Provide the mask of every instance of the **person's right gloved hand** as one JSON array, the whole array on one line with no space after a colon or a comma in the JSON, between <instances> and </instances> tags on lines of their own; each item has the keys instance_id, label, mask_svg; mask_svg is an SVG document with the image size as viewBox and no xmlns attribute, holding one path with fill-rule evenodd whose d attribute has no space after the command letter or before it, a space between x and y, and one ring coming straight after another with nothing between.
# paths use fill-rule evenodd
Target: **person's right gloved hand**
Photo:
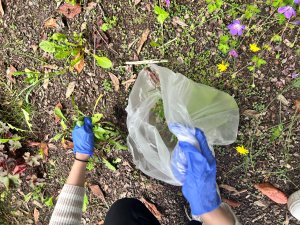
<instances>
[{"instance_id":1,"label":"person's right gloved hand","mask_svg":"<svg viewBox=\"0 0 300 225\"><path fill-rule=\"evenodd\" d=\"M72 132L72 137L74 145L74 153L86 154L87 155L91 156L93 155L94 145L94 140L93 127L91 118L87 117L85 117L84 120L84 124L81 126L76 125L76 126Z\"/></svg>"},{"instance_id":2,"label":"person's right gloved hand","mask_svg":"<svg viewBox=\"0 0 300 225\"><path fill-rule=\"evenodd\" d=\"M177 175L179 181L183 182L182 191L184 196L190 204L191 211L193 216L198 216L208 212L210 212L219 207L221 203L221 199L217 192L216 177L216 162L214 157L207 143L206 138L204 134L200 129L196 128L195 131L195 136L199 143L200 150L193 145L187 142L179 140L179 146L174 150L178 152L173 153L173 172L176 179ZM179 170L174 167L176 164L182 166Z\"/></svg>"}]
</instances>

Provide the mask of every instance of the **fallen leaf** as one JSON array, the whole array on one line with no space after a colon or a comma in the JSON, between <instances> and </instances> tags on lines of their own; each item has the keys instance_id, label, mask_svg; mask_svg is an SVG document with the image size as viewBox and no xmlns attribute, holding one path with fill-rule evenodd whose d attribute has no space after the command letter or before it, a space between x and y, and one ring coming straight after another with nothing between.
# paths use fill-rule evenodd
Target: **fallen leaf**
<instances>
[{"instance_id":1,"label":"fallen leaf","mask_svg":"<svg viewBox=\"0 0 300 225\"><path fill-rule=\"evenodd\" d=\"M2 1L0 1L0 12L1 16L4 16L4 9L3 11Z\"/></svg>"},{"instance_id":2,"label":"fallen leaf","mask_svg":"<svg viewBox=\"0 0 300 225\"><path fill-rule=\"evenodd\" d=\"M260 200L258 200L254 202L254 204L260 207L267 208L268 206L269 205L265 202Z\"/></svg>"},{"instance_id":3,"label":"fallen leaf","mask_svg":"<svg viewBox=\"0 0 300 225\"><path fill-rule=\"evenodd\" d=\"M53 18L50 18L44 22L44 27L47 28L54 28L54 29L58 27L58 25L56 21L57 21L57 20Z\"/></svg>"},{"instance_id":4,"label":"fallen leaf","mask_svg":"<svg viewBox=\"0 0 300 225\"><path fill-rule=\"evenodd\" d=\"M106 202L105 197L102 191L98 185L90 185L89 187L94 195L98 198L103 202Z\"/></svg>"},{"instance_id":5,"label":"fallen leaf","mask_svg":"<svg viewBox=\"0 0 300 225\"><path fill-rule=\"evenodd\" d=\"M28 141L27 144L28 147L35 147L40 146L41 143L40 142L36 142Z\"/></svg>"},{"instance_id":6,"label":"fallen leaf","mask_svg":"<svg viewBox=\"0 0 300 225\"><path fill-rule=\"evenodd\" d=\"M104 221L102 220L98 222L98 225L104 225Z\"/></svg>"},{"instance_id":7,"label":"fallen leaf","mask_svg":"<svg viewBox=\"0 0 300 225\"><path fill-rule=\"evenodd\" d=\"M97 3L95 2L89 2L86 8L86 11L90 11L96 7L97 5Z\"/></svg>"},{"instance_id":8,"label":"fallen leaf","mask_svg":"<svg viewBox=\"0 0 300 225\"><path fill-rule=\"evenodd\" d=\"M15 78L13 77L13 73L18 71L16 69L14 66L10 65L11 66L7 69L6 73L8 80L15 84L16 82Z\"/></svg>"},{"instance_id":9,"label":"fallen leaf","mask_svg":"<svg viewBox=\"0 0 300 225\"><path fill-rule=\"evenodd\" d=\"M74 147L74 146L73 142L66 140L62 140L61 142L64 149L67 150L75 148Z\"/></svg>"},{"instance_id":10,"label":"fallen leaf","mask_svg":"<svg viewBox=\"0 0 300 225\"><path fill-rule=\"evenodd\" d=\"M49 149L47 143L43 142L41 142L40 147L42 153L43 155L43 157L46 161L48 159L49 151Z\"/></svg>"},{"instance_id":11,"label":"fallen leaf","mask_svg":"<svg viewBox=\"0 0 300 225\"><path fill-rule=\"evenodd\" d=\"M61 13L68 18L71 19L73 18L80 13L81 13L81 6L78 4L74 5L66 3L62 4L58 9L58 12Z\"/></svg>"},{"instance_id":12,"label":"fallen leaf","mask_svg":"<svg viewBox=\"0 0 300 225\"><path fill-rule=\"evenodd\" d=\"M142 34L138 44L137 47L137 54L138 56L144 44L148 38L149 34L150 34L150 30L148 28L144 30Z\"/></svg>"},{"instance_id":13,"label":"fallen leaf","mask_svg":"<svg viewBox=\"0 0 300 225\"><path fill-rule=\"evenodd\" d=\"M120 84L119 80L116 75L113 74L109 72L109 75L114 87L114 89L117 93L119 90L119 82Z\"/></svg>"},{"instance_id":14,"label":"fallen leaf","mask_svg":"<svg viewBox=\"0 0 300 225\"><path fill-rule=\"evenodd\" d=\"M173 25L179 25L183 27L185 27L189 26L178 17L176 16L174 17L173 17L172 21Z\"/></svg>"},{"instance_id":15,"label":"fallen leaf","mask_svg":"<svg viewBox=\"0 0 300 225\"><path fill-rule=\"evenodd\" d=\"M222 197L222 201L226 203L233 208L236 208L240 206L242 204L236 201L223 198Z\"/></svg>"},{"instance_id":16,"label":"fallen leaf","mask_svg":"<svg viewBox=\"0 0 300 225\"><path fill-rule=\"evenodd\" d=\"M80 58L80 61L75 64L74 67L78 74L83 70L85 64L84 57L80 55L82 54L78 53L75 57L74 61L75 60L79 58Z\"/></svg>"},{"instance_id":17,"label":"fallen leaf","mask_svg":"<svg viewBox=\"0 0 300 225\"><path fill-rule=\"evenodd\" d=\"M57 147L53 144L52 143L48 143L48 148L51 150L57 150Z\"/></svg>"},{"instance_id":18,"label":"fallen leaf","mask_svg":"<svg viewBox=\"0 0 300 225\"><path fill-rule=\"evenodd\" d=\"M135 6L139 4L141 1L142 0L135 0L134 3Z\"/></svg>"},{"instance_id":19,"label":"fallen leaf","mask_svg":"<svg viewBox=\"0 0 300 225\"><path fill-rule=\"evenodd\" d=\"M230 192L238 193L236 192L238 192L237 189L229 185L223 184L222 184L218 186Z\"/></svg>"},{"instance_id":20,"label":"fallen leaf","mask_svg":"<svg viewBox=\"0 0 300 225\"><path fill-rule=\"evenodd\" d=\"M162 215L161 214L158 210L156 206L153 204L149 202L144 198L143 197L139 200L144 203L144 204L153 215L159 220L161 220Z\"/></svg>"},{"instance_id":21,"label":"fallen leaf","mask_svg":"<svg viewBox=\"0 0 300 225\"><path fill-rule=\"evenodd\" d=\"M128 90L131 84L135 82L136 78L136 75L134 74L129 78L130 79L121 83L124 85L125 85L125 91L129 91Z\"/></svg>"},{"instance_id":22,"label":"fallen leaf","mask_svg":"<svg viewBox=\"0 0 300 225\"><path fill-rule=\"evenodd\" d=\"M287 196L281 191L272 185L273 184L267 183L260 183L262 184L257 184L253 186L263 194L270 198L273 201L279 204L286 204L288 199L287 200Z\"/></svg>"},{"instance_id":23,"label":"fallen leaf","mask_svg":"<svg viewBox=\"0 0 300 225\"><path fill-rule=\"evenodd\" d=\"M27 165L25 164L19 164L21 165L16 165L12 173L14 174L12 175L19 174L20 174L24 172L27 168L26 169Z\"/></svg>"},{"instance_id":24,"label":"fallen leaf","mask_svg":"<svg viewBox=\"0 0 300 225\"><path fill-rule=\"evenodd\" d=\"M283 224L284 225L289 225L289 222L290 220L287 212L286 214L286 218Z\"/></svg>"},{"instance_id":25,"label":"fallen leaf","mask_svg":"<svg viewBox=\"0 0 300 225\"><path fill-rule=\"evenodd\" d=\"M34 215L34 221L36 225L40 224L39 223L39 216L40 214L37 208L34 208L34 212L33 217Z\"/></svg>"},{"instance_id":26,"label":"fallen leaf","mask_svg":"<svg viewBox=\"0 0 300 225\"><path fill-rule=\"evenodd\" d=\"M75 88L76 83L74 80L72 83L71 81L68 85L66 93L66 98L69 98L73 92Z\"/></svg>"},{"instance_id":27,"label":"fallen leaf","mask_svg":"<svg viewBox=\"0 0 300 225\"><path fill-rule=\"evenodd\" d=\"M296 100L295 101L296 110L300 113L300 99Z\"/></svg>"},{"instance_id":28,"label":"fallen leaf","mask_svg":"<svg viewBox=\"0 0 300 225\"><path fill-rule=\"evenodd\" d=\"M61 110L63 108L61 103L59 102L60 103L56 103L58 104L54 107L60 109ZM60 121L60 117L56 115L55 116L55 123L58 123Z\"/></svg>"},{"instance_id":29,"label":"fallen leaf","mask_svg":"<svg viewBox=\"0 0 300 225\"><path fill-rule=\"evenodd\" d=\"M277 97L277 101L278 100L283 104L287 106L289 105L289 101L281 94L280 93Z\"/></svg>"},{"instance_id":30,"label":"fallen leaf","mask_svg":"<svg viewBox=\"0 0 300 225\"><path fill-rule=\"evenodd\" d=\"M248 109L250 110L246 110L243 112L243 116L244 115L248 117L257 118L260 116L260 113L256 112L258 111L252 110Z\"/></svg>"}]
</instances>

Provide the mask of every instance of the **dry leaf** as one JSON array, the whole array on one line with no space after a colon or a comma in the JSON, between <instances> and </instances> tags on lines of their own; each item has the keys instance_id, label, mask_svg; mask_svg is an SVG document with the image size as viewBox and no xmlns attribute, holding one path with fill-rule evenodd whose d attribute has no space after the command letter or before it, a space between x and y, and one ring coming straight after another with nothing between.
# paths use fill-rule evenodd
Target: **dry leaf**
<instances>
[{"instance_id":1,"label":"dry leaf","mask_svg":"<svg viewBox=\"0 0 300 225\"><path fill-rule=\"evenodd\" d=\"M148 28L144 30L142 34L138 44L137 47L137 54L138 56L144 44L148 38L149 34L150 34L150 30Z\"/></svg>"},{"instance_id":2,"label":"dry leaf","mask_svg":"<svg viewBox=\"0 0 300 225\"><path fill-rule=\"evenodd\" d=\"M258 118L260 115L260 113L256 112L258 111L252 110L248 109L250 110L245 110L243 113L243 115L254 118Z\"/></svg>"},{"instance_id":3,"label":"dry leaf","mask_svg":"<svg viewBox=\"0 0 300 225\"><path fill-rule=\"evenodd\" d=\"M114 89L117 93L119 90L119 82L120 84L119 80L116 75L113 74L109 72L109 75L113 84L114 88Z\"/></svg>"},{"instance_id":4,"label":"dry leaf","mask_svg":"<svg viewBox=\"0 0 300 225\"><path fill-rule=\"evenodd\" d=\"M19 164L21 165L16 165L12 173L14 174L12 175L20 174L24 172L27 168L27 165L25 164Z\"/></svg>"},{"instance_id":5,"label":"dry leaf","mask_svg":"<svg viewBox=\"0 0 300 225\"><path fill-rule=\"evenodd\" d=\"M47 89L49 84L49 78L46 78L43 83L43 85L42 85L44 89Z\"/></svg>"},{"instance_id":6,"label":"dry leaf","mask_svg":"<svg viewBox=\"0 0 300 225\"><path fill-rule=\"evenodd\" d=\"M73 5L66 3L62 4L58 9L58 12L61 13L68 18L71 19L73 18L80 13L81 13L81 6L79 4Z\"/></svg>"},{"instance_id":7,"label":"dry leaf","mask_svg":"<svg viewBox=\"0 0 300 225\"><path fill-rule=\"evenodd\" d=\"M75 88L76 84L76 83L74 80L72 83L71 81L68 85L66 93L66 98L69 98L73 92Z\"/></svg>"},{"instance_id":8,"label":"dry leaf","mask_svg":"<svg viewBox=\"0 0 300 225\"><path fill-rule=\"evenodd\" d=\"M36 147L41 145L41 143L40 142L36 142L28 141L27 144L28 147Z\"/></svg>"},{"instance_id":9,"label":"dry leaf","mask_svg":"<svg viewBox=\"0 0 300 225\"><path fill-rule=\"evenodd\" d=\"M134 3L135 6L139 4L141 1L142 0L135 0Z\"/></svg>"},{"instance_id":10,"label":"dry leaf","mask_svg":"<svg viewBox=\"0 0 300 225\"><path fill-rule=\"evenodd\" d=\"M61 142L64 149L67 150L75 148L74 147L74 146L73 142L66 140L62 140Z\"/></svg>"},{"instance_id":11,"label":"dry leaf","mask_svg":"<svg viewBox=\"0 0 300 225\"><path fill-rule=\"evenodd\" d=\"M16 69L14 66L10 65L11 66L7 69L6 73L8 80L15 84L16 82L15 78L13 77L13 73L18 71Z\"/></svg>"},{"instance_id":12,"label":"dry leaf","mask_svg":"<svg viewBox=\"0 0 300 225\"><path fill-rule=\"evenodd\" d=\"M226 203L233 208L236 208L240 206L242 204L236 201L223 198L222 197L222 201Z\"/></svg>"},{"instance_id":13,"label":"dry leaf","mask_svg":"<svg viewBox=\"0 0 300 225\"><path fill-rule=\"evenodd\" d=\"M280 93L277 97L277 101L278 100L283 104L287 106L289 105L289 101L281 94Z\"/></svg>"},{"instance_id":14,"label":"dry leaf","mask_svg":"<svg viewBox=\"0 0 300 225\"><path fill-rule=\"evenodd\" d=\"M284 225L289 225L289 222L290 220L287 212L286 215L286 219L283 224Z\"/></svg>"},{"instance_id":15,"label":"dry leaf","mask_svg":"<svg viewBox=\"0 0 300 225\"><path fill-rule=\"evenodd\" d=\"M260 207L267 208L268 206L268 204L266 202L259 200L257 201L255 201L254 204Z\"/></svg>"},{"instance_id":16,"label":"dry leaf","mask_svg":"<svg viewBox=\"0 0 300 225\"><path fill-rule=\"evenodd\" d=\"M35 224L38 225L39 223L39 214L40 214L37 208L34 208L34 213L33 213Z\"/></svg>"},{"instance_id":17,"label":"dry leaf","mask_svg":"<svg viewBox=\"0 0 300 225\"><path fill-rule=\"evenodd\" d=\"M296 110L300 113L300 99L296 100L295 101Z\"/></svg>"},{"instance_id":18,"label":"dry leaf","mask_svg":"<svg viewBox=\"0 0 300 225\"><path fill-rule=\"evenodd\" d=\"M86 11L90 11L96 7L97 5L97 3L95 2L89 2L86 8Z\"/></svg>"},{"instance_id":19,"label":"dry leaf","mask_svg":"<svg viewBox=\"0 0 300 225\"><path fill-rule=\"evenodd\" d=\"M124 85L125 85L125 91L128 91L129 87L130 87L131 83L134 83L136 79L136 75L134 74L129 78L130 79L121 83Z\"/></svg>"},{"instance_id":20,"label":"dry leaf","mask_svg":"<svg viewBox=\"0 0 300 225\"><path fill-rule=\"evenodd\" d=\"M4 16L4 9L3 11L2 1L0 1L0 12L1 16Z\"/></svg>"},{"instance_id":21,"label":"dry leaf","mask_svg":"<svg viewBox=\"0 0 300 225\"><path fill-rule=\"evenodd\" d=\"M48 148L51 150L57 150L57 149L56 145L52 144L53 143L48 143Z\"/></svg>"},{"instance_id":22,"label":"dry leaf","mask_svg":"<svg viewBox=\"0 0 300 225\"><path fill-rule=\"evenodd\" d=\"M58 27L58 25L56 21L58 21L56 19L52 18L49 19L44 22L44 27L47 28L54 28L54 29Z\"/></svg>"},{"instance_id":23,"label":"dry leaf","mask_svg":"<svg viewBox=\"0 0 300 225\"><path fill-rule=\"evenodd\" d=\"M90 185L89 187L94 195L98 198L103 202L106 202L105 197L102 191L98 185Z\"/></svg>"},{"instance_id":24,"label":"dry leaf","mask_svg":"<svg viewBox=\"0 0 300 225\"><path fill-rule=\"evenodd\" d=\"M254 185L256 189L260 191L260 192L268 197L275 202L279 204L286 204L288 199L286 195L278 189L269 183L260 183L262 184L258 184Z\"/></svg>"},{"instance_id":25,"label":"dry leaf","mask_svg":"<svg viewBox=\"0 0 300 225\"><path fill-rule=\"evenodd\" d=\"M58 105L55 106L55 108L59 108L61 111L62 109L63 108L61 103L60 102L56 104ZM58 123L60 121L60 117L56 115L55 116L55 123Z\"/></svg>"},{"instance_id":26,"label":"dry leaf","mask_svg":"<svg viewBox=\"0 0 300 225\"><path fill-rule=\"evenodd\" d=\"M161 213L160 213L155 205L149 202L144 198L143 197L139 200L144 203L144 204L155 217L159 220L161 220L161 215L162 217Z\"/></svg>"},{"instance_id":27,"label":"dry leaf","mask_svg":"<svg viewBox=\"0 0 300 225\"><path fill-rule=\"evenodd\" d=\"M78 60L76 59L80 58L80 61L75 64L74 67L76 70L78 74L83 70L85 64L84 57L79 53L75 56L74 60Z\"/></svg>"},{"instance_id":28,"label":"dry leaf","mask_svg":"<svg viewBox=\"0 0 300 225\"><path fill-rule=\"evenodd\" d=\"M41 142L40 144L40 148L42 151L43 157L46 161L48 158L49 150L48 146L45 142Z\"/></svg>"},{"instance_id":29,"label":"dry leaf","mask_svg":"<svg viewBox=\"0 0 300 225\"><path fill-rule=\"evenodd\" d=\"M229 185L223 184L222 184L218 186L230 192L238 193L236 192L238 192L237 189Z\"/></svg>"},{"instance_id":30,"label":"dry leaf","mask_svg":"<svg viewBox=\"0 0 300 225\"><path fill-rule=\"evenodd\" d=\"M174 17L173 17L172 21L173 25L179 25L183 27L189 26L178 17L176 16Z\"/></svg>"}]
</instances>

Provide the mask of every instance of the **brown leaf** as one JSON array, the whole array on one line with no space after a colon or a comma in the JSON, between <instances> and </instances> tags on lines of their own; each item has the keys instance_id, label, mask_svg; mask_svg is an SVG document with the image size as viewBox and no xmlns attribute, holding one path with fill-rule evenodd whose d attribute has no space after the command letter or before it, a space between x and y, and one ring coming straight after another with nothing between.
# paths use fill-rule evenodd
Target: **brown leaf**
<instances>
[{"instance_id":1,"label":"brown leaf","mask_svg":"<svg viewBox=\"0 0 300 225\"><path fill-rule=\"evenodd\" d=\"M238 192L237 189L229 185L223 184L222 184L218 186L230 192L238 193L236 192Z\"/></svg>"},{"instance_id":2,"label":"brown leaf","mask_svg":"<svg viewBox=\"0 0 300 225\"><path fill-rule=\"evenodd\" d=\"M260 200L258 200L254 202L254 204L260 207L267 208L268 206L269 205L265 202Z\"/></svg>"},{"instance_id":3,"label":"brown leaf","mask_svg":"<svg viewBox=\"0 0 300 225\"><path fill-rule=\"evenodd\" d=\"M136 79L136 75L134 74L129 78L130 79L121 83L124 85L125 85L125 91L128 91L129 87L130 87L131 83L134 83Z\"/></svg>"},{"instance_id":4,"label":"brown leaf","mask_svg":"<svg viewBox=\"0 0 300 225\"><path fill-rule=\"evenodd\" d=\"M2 4L2 1L0 1L0 15L3 16L4 16L4 12Z\"/></svg>"},{"instance_id":5,"label":"brown leaf","mask_svg":"<svg viewBox=\"0 0 300 225\"><path fill-rule=\"evenodd\" d=\"M95 2L89 2L86 8L87 11L91 11L93 9L97 6L97 3Z\"/></svg>"},{"instance_id":6,"label":"brown leaf","mask_svg":"<svg viewBox=\"0 0 300 225\"><path fill-rule=\"evenodd\" d=\"M54 29L58 27L58 25L56 21L57 21L57 20L53 18L50 18L44 22L44 27L47 28L54 28Z\"/></svg>"},{"instance_id":7,"label":"brown leaf","mask_svg":"<svg viewBox=\"0 0 300 225\"><path fill-rule=\"evenodd\" d=\"M62 139L61 143L62 143L63 148L66 150L73 149L74 147L73 141L72 143L71 141Z\"/></svg>"},{"instance_id":8,"label":"brown leaf","mask_svg":"<svg viewBox=\"0 0 300 225\"><path fill-rule=\"evenodd\" d=\"M12 173L13 173L13 175L17 174L21 174L22 173L27 169L27 165L25 164L19 164L21 165L16 165Z\"/></svg>"},{"instance_id":9,"label":"brown leaf","mask_svg":"<svg viewBox=\"0 0 300 225\"><path fill-rule=\"evenodd\" d=\"M104 225L104 221L102 220L98 222L98 225Z\"/></svg>"},{"instance_id":10,"label":"brown leaf","mask_svg":"<svg viewBox=\"0 0 300 225\"><path fill-rule=\"evenodd\" d=\"M183 27L189 26L178 17L176 15L174 18L173 16L172 23L174 25L179 25Z\"/></svg>"},{"instance_id":11,"label":"brown leaf","mask_svg":"<svg viewBox=\"0 0 300 225\"><path fill-rule=\"evenodd\" d=\"M253 186L263 194L270 198L273 201L279 204L286 204L288 199L287 200L287 196L281 191L272 185L273 184L267 183L260 183L262 184L257 184Z\"/></svg>"},{"instance_id":12,"label":"brown leaf","mask_svg":"<svg viewBox=\"0 0 300 225\"><path fill-rule=\"evenodd\" d=\"M36 142L28 141L27 144L28 147L36 147L41 145L41 143L40 142Z\"/></svg>"},{"instance_id":13,"label":"brown leaf","mask_svg":"<svg viewBox=\"0 0 300 225\"><path fill-rule=\"evenodd\" d=\"M242 204L238 202L233 200L222 198L222 201L226 203L233 208L236 208L240 206Z\"/></svg>"},{"instance_id":14,"label":"brown leaf","mask_svg":"<svg viewBox=\"0 0 300 225\"><path fill-rule=\"evenodd\" d=\"M138 56L144 44L148 38L149 34L150 34L150 30L148 28L144 30L142 34L138 44L137 47L137 54Z\"/></svg>"},{"instance_id":15,"label":"brown leaf","mask_svg":"<svg viewBox=\"0 0 300 225\"><path fill-rule=\"evenodd\" d=\"M89 187L94 195L98 198L103 202L106 202L105 197L102 191L98 185L90 185Z\"/></svg>"},{"instance_id":16,"label":"brown leaf","mask_svg":"<svg viewBox=\"0 0 300 225\"><path fill-rule=\"evenodd\" d=\"M15 84L16 82L15 78L13 77L13 73L17 71L15 67L11 65L10 66L7 70L6 73L8 80Z\"/></svg>"},{"instance_id":17,"label":"brown leaf","mask_svg":"<svg viewBox=\"0 0 300 225\"><path fill-rule=\"evenodd\" d=\"M37 208L34 208L34 213L33 213L35 224L38 225L39 223L39 214L40 214Z\"/></svg>"},{"instance_id":18,"label":"brown leaf","mask_svg":"<svg viewBox=\"0 0 300 225\"><path fill-rule=\"evenodd\" d=\"M68 85L66 93L66 98L69 98L72 94L75 88L76 84L76 83L74 80L72 83L71 81Z\"/></svg>"},{"instance_id":19,"label":"brown leaf","mask_svg":"<svg viewBox=\"0 0 300 225\"><path fill-rule=\"evenodd\" d=\"M80 13L81 13L81 6L78 4L74 5L66 3L62 4L58 9L58 12L61 13L68 18L71 19L73 18Z\"/></svg>"},{"instance_id":20,"label":"brown leaf","mask_svg":"<svg viewBox=\"0 0 300 225\"><path fill-rule=\"evenodd\" d=\"M135 0L134 3L135 6L139 4L141 1L142 0Z\"/></svg>"},{"instance_id":21,"label":"brown leaf","mask_svg":"<svg viewBox=\"0 0 300 225\"><path fill-rule=\"evenodd\" d=\"M243 113L243 115L254 118L258 118L260 115L260 113L256 112L258 111L247 109L249 110L245 110Z\"/></svg>"},{"instance_id":22,"label":"brown leaf","mask_svg":"<svg viewBox=\"0 0 300 225\"><path fill-rule=\"evenodd\" d=\"M55 108L59 108L61 111L62 109L63 108L61 103L60 102L56 104L58 105L55 106ZM60 120L60 116L59 118L56 114L55 117L55 123L58 123Z\"/></svg>"},{"instance_id":23,"label":"brown leaf","mask_svg":"<svg viewBox=\"0 0 300 225\"><path fill-rule=\"evenodd\" d=\"M288 106L289 105L289 101L281 94L280 93L277 97L277 101L278 100L284 105Z\"/></svg>"},{"instance_id":24,"label":"brown leaf","mask_svg":"<svg viewBox=\"0 0 300 225\"><path fill-rule=\"evenodd\" d=\"M78 74L83 70L85 64L84 57L79 53L75 56L74 60L78 59L79 57L80 59L80 61L75 64L74 67L76 70Z\"/></svg>"},{"instance_id":25,"label":"brown leaf","mask_svg":"<svg viewBox=\"0 0 300 225\"><path fill-rule=\"evenodd\" d=\"M161 214L158 210L156 206L153 204L149 202L144 198L143 197L139 200L144 203L144 204L155 217L159 220L161 220L162 215Z\"/></svg>"},{"instance_id":26,"label":"brown leaf","mask_svg":"<svg viewBox=\"0 0 300 225\"><path fill-rule=\"evenodd\" d=\"M109 75L114 87L114 89L117 93L119 90L119 84L120 84L119 80L116 75L113 74L109 72Z\"/></svg>"},{"instance_id":27,"label":"brown leaf","mask_svg":"<svg viewBox=\"0 0 300 225\"><path fill-rule=\"evenodd\" d=\"M48 159L49 149L47 143L43 142L41 142L40 147L41 151L42 150L43 157L46 161Z\"/></svg>"},{"instance_id":28,"label":"brown leaf","mask_svg":"<svg viewBox=\"0 0 300 225\"><path fill-rule=\"evenodd\" d=\"M296 110L300 113L300 99L298 99L296 100L295 101Z\"/></svg>"}]
</instances>

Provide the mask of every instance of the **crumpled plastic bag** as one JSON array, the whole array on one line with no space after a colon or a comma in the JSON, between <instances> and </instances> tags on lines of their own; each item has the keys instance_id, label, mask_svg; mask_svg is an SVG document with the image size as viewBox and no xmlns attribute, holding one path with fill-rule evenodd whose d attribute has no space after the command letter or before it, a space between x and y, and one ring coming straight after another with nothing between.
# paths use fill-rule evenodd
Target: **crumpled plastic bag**
<instances>
[{"instance_id":1,"label":"crumpled plastic bag","mask_svg":"<svg viewBox=\"0 0 300 225\"><path fill-rule=\"evenodd\" d=\"M175 73L167 68L152 64L149 69L145 69L140 72L131 92L129 96L128 105L126 108L128 114L127 119L128 134L127 143L137 168L149 176L173 185L181 185L181 182L174 177L171 164L172 153L177 145L177 141L173 134L169 131L168 124L180 124L185 127L196 128L200 128L205 134L211 150L213 151L213 145L227 145L232 143L236 140L239 121L239 109L233 97L212 87L194 82L181 74ZM160 121L157 118L164 114L165 121ZM160 100L162 109L157 110Z\"/></svg>"}]
</instances>

